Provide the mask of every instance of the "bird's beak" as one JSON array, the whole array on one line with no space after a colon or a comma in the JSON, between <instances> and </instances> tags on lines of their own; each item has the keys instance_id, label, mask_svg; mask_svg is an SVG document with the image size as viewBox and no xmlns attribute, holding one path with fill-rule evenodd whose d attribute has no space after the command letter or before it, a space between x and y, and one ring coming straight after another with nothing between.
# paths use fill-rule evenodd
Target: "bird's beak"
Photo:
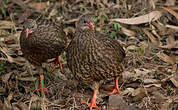
<instances>
[{"instance_id":1,"label":"bird's beak","mask_svg":"<svg viewBox=\"0 0 178 110\"><path fill-rule=\"evenodd\" d=\"M95 27L93 22L90 22L88 25L88 27L92 30L94 30L94 26Z\"/></svg>"},{"instance_id":2,"label":"bird's beak","mask_svg":"<svg viewBox=\"0 0 178 110\"><path fill-rule=\"evenodd\" d=\"M28 28L27 27L25 33L26 31L26 37L27 39L30 32L30 29Z\"/></svg>"}]
</instances>

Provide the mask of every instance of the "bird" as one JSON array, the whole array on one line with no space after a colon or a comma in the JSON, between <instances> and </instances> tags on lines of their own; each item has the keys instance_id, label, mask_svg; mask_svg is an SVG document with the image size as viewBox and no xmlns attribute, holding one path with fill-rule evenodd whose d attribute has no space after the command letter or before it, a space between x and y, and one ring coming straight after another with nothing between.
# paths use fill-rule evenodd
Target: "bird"
<instances>
[{"instance_id":1,"label":"bird","mask_svg":"<svg viewBox=\"0 0 178 110\"><path fill-rule=\"evenodd\" d=\"M73 39L71 41L67 48L66 56L67 58L67 64L72 73L78 81L82 82L85 84L89 85L93 90L93 96L90 104L85 101L82 101L82 104L86 104L89 106L90 110L92 110L92 108L96 108L97 110L101 110L100 109L97 105L96 98L97 100L97 95L99 92L99 87L101 82L109 78L115 78L115 88L109 93L107 94L111 95L117 92L120 96L120 91L118 87L118 79L121 74L124 70L124 66L123 61L126 55L125 51L119 42L116 40L107 36L107 35L101 33L95 30L94 19L94 14L89 13L84 15L80 17L76 24L77 24L76 28L76 32Z\"/></svg>"},{"instance_id":2,"label":"bird","mask_svg":"<svg viewBox=\"0 0 178 110\"><path fill-rule=\"evenodd\" d=\"M40 74L40 88L36 90L39 90L43 89L43 95L44 93L44 88L42 85L43 76L44 68L42 68L42 64L47 62L50 59L55 59L56 63L52 71L56 66L58 63L61 70L62 72L62 65L59 59L59 57L64 50L65 52L65 50L67 46L67 38L65 32L63 31L63 27L62 23L60 24L54 23L54 22L50 20L45 18L40 17L36 19L27 19L23 24L23 29L20 36L20 44L21 50L24 55L24 56L31 64L35 66Z\"/></svg>"}]
</instances>

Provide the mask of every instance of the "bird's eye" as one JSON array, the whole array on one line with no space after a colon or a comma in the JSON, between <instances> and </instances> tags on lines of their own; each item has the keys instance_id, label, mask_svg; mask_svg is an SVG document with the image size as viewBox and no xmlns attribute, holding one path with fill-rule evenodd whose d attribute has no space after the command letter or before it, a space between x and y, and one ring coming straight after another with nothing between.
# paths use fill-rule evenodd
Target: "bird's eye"
<instances>
[{"instance_id":1,"label":"bird's eye","mask_svg":"<svg viewBox=\"0 0 178 110\"><path fill-rule=\"evenodd\" d=\"M83 22L86 23L87 23L85 19Z\"/></svg>"}]
</instances>

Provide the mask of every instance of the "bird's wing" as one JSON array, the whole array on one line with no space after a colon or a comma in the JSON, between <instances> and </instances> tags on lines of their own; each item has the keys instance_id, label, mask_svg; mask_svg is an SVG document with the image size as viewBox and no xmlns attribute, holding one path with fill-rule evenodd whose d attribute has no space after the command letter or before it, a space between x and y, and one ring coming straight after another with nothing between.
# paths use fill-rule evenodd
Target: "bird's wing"
<instances>
[{"instance_id":1,"label":"bird's wing","mask_svg":"<svg viewBox=\"0 0 178 110\"><path fill-rule=\"evenodd\" d=\"M106 35L98 32L96 32L96 36L100 39L98 40L102 40L103 43L104 41L104 43L107 48L105 48L109 51L112 51L114 55L116 55L120 57L121 58L119 58L121 62L122 62L125 57L126 56L125 51L121 45L118 41L112 38L110 38Z\"/></svg>"}]
</instances>

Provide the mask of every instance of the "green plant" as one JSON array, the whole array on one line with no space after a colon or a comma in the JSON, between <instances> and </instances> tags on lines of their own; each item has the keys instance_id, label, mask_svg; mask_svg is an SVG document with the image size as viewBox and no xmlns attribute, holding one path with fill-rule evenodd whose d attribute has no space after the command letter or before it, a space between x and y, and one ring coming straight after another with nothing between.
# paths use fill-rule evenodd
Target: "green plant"
<instances>
[{"instance_id":1,"label":"green plant","mask_svg":"<svg viewBox=\"0 0 178 110\"><path fill-rule=\"evenodd\" d=\"M98 16L94 16L93 19L93 20L95 24L95 26L98 21Z\"/></svg>"},{"instance_id":2,"label":"green plant","mask_svg":"<svg viewBox=\"0 0 178 110\"><path fill-rule=\"evenodd\" d=\"M113 26L116 32L117 31L121 29L121 25L119 23L113 22Z\"/></svg>"},{"instance_id":3,"label":"green plant","mask_svg":"<svg viewBox=\"0 0 178 110\"><path fill-rule=\"evenodd\" d=\"M2 0L1 5L0 3L0 8L2 13L5 18L7 17L7 9L4 7L8 7L6 6L8 2L8 0Z\"/></svg>"},{"instance_id":4,"label":"green plant","mask_svg":"<svg viewBox=\"0 0 178 110\"><path fill-rule=\"evenodd\" d=\"M116 32L112 31L109 35L109 37L114 38L116 36Z\"/></svg>"},{"instance_id":5,"label":"green plant","mask_svg":"<svg viewBox=\"0 0 178 110\"><path fill-rule=\"evenodd\" d=\"M11 22L14 24L14 18L11 14L10 16ZM13 28L16 33L17 33L17 30L15 24L13 27Z\"/></svg>"},{"instance_id":6,"label":"green plant","mask_svg":"<svg viewBox=\"0 0 178 110\"><path fill-rule=\"evenodd\" d=\"M139 55L143 55L144 53L144 49L142 47L138 47L140 48L137 48L137 52Z\"/></svg>"},{"instance_id":7,"label":"green plant","mask_svg":"<svg viewBox=\"0 0 178 110\"><path fill-rule=\"evenodd\" d=\"M4 63L0 64L0 72L1 74L5 74L7 71L7 69Z\"/></svg>"},{"instance_id":8,"label":"green plant","mask_svg":"<svg viewBox=\"0 0 178 110\"><path fill-rule=\"evenodd\" d=\"M113 38L116 37L116 33L119 29L120 31L121 25L119 23L113 22L112 25L114 27L114 31L111 31L110 35L109 33L109 37Z\"/></svg>"}]
</instances>

